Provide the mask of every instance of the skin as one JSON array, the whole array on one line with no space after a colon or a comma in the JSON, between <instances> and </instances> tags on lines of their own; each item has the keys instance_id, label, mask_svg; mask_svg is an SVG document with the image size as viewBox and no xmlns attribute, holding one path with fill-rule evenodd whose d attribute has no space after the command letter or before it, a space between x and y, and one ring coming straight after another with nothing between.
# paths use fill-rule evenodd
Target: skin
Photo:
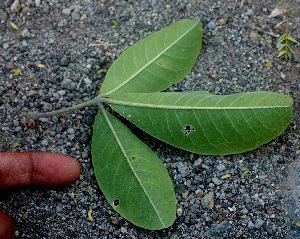
<instances>
[{"instance_id":1,"label":"skin","mask_svg":"<svg viewBox=\"0 0 300 239\"><path fill-rule=\"evenodd\" d=\"M10 187L37 185L65 185L77 180L81 172L79 164L76 160L68 156L60 154L43 152L5 153L0 153L0 190ZM0 239L8 239L15 238L15 229L11 217L4 213L0 212Z\"/></svg>"}]
</instances>

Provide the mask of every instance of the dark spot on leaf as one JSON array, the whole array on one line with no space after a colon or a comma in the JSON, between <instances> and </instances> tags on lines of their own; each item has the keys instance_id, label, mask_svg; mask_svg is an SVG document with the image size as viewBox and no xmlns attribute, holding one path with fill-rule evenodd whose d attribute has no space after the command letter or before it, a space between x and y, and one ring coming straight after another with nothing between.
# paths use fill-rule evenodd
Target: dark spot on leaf
<instances>
[{"instance_id":1,"label":"dark spot on leaf","mask_svg":"<svg viewBox=\"0 0 300 239\"><path fill-rule=\"evenodd\" d=\"M195 131L195 128L194 127L190 125L186 125L184 129L183 129L180 131L184 133L184 135L186 135L190 134L190 133Z\"/></svg>"},{"instance_id":2,"label":"dark spot on leaf","mask_svg":"<svg viewBox=\"0 0 300 239\"><path fill-rule=\"evenodd\" d=\"M113 204L116 208L120 203L119 199L115 199L113 202Z\"/></svg>"},{"instance_id":3,"label":"dark spot on leaf","mask_svg":"<svg viewBox=\"0 0 300 239\"><path fill-rule=\"evenodd\" d=\"M159 61L159 65L162 66L164 66L164 61L160 60L162 61Z\"/></svg>"},{"instance_id":4,"label":"dark spot on leaf","mask_svg":"<svg viewBox=\"0 0 300 239\"><path fill-rule=\"evenodd\" d=\"M132 160L136 160L138 158L136 156L132 156L131 158Z\"/></svg>"}]
</instances>

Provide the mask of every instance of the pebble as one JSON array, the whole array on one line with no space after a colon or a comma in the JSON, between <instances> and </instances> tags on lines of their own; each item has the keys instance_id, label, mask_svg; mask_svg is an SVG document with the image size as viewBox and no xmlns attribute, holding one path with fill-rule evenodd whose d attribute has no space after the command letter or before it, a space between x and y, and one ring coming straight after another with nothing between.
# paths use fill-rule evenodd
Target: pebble
<instances>
[{"instance_id":1,"label":"pebble","mask_svg":"<svg viewBox=\"0 0 300 239\"><path fill-rule=\"evenodd\" d=\"M17 13L21 10L21 6L19 0L15 0L12 4L10 8L11 12L13 13Z\"/></svg>"},{"instance_id":2,"label":"pebble","mask_svg":"<svg viewBox=\"0 0 300 239\"><path fill-rule=\"evenodd\" d=\"M80 16L81 17L79 13L80 12L74 11L73 11L71 15L73 20L80 20Z\"/></svg>"},{"instance_id":3,"label":"pebble","mask_svg":"<svg viewBox=\"0 0 300 239\"><path fill-rule=\"evenodd\" d=\"M215 29L216 28L216 24L212 21L210 21L207 26L208 26L209 29Z\"/></svg>"},{"instance_id":4,"label":"pebble","mask_svg":"<svg viewBox=\"0 0 300 239\"><path fill-rule=\"evenodd\" d=\"M65 89L71 90L75 90L77 86L76 87L76 83L75 83L70 79L67 78L63 80L61 84L61 87Z\"/></svg>"},{"instance_id":5,"label":"pebble","mask_svg":"<svg viewBox=\"0 0 300 239\"><path fill-rule=\"evenodd\" d=\"M226 24L226 20L222 18L222 19L219 20L219 22L221 25L225 25Z\"/></svg>"},{"instance_id":6,"label":"pebble","mask_svg":"<svg viewBox=\"0 0 300 239\"><path fill-rule=\"evenodd\" d=\"M186 169L187 171L187 167L185 164L184 166L182 162L179 162L177 168L178 166L178 170L181 175L183 176L181 177L186 177L187 174Z\"/></svg>"},{"instance_id":7,"label":"pebble","mask_svg":"<svg viewBox=\"0 0 300 239\"><path fill-rule=\"evenodd\" d=\"M21 126L17 126L14 131L17 132L21 132L22 131L22 127Z\"/></svg>"},{"instance_id":8,"label":"pebble","mask_svg":"<svg viewBox=\"0 0 300 239\"><path fill-rule=\"evenodd\" d=\"M67 130L68 134L75 134L75 130L72 128L70 128Z\"/></svg>"},{"instance_id":9,"label":"pebble","mask_svg":"<svg viewBox=\"0 0 300 239\"><path fill-rule=\"evenodd\" d=\"M219 164L219 166L218 164L216 168L218 172L222 172L222 171L226 170L226 166L223 164Z\"/></svg>"},{"instance_id":10,"label":"pebble","mask_svg":"<svg viewBox=\"0 0 300 239\"><path fill-rule=\"evenodd\" d=\"M5 21L8 17L8 14L7 13L4 9L0 9L0 20L3 21L1 20Z\"/></svg>"},{"instance_id":11,"label":"pebble","mask_svg":"<svg viewBox=\"0 0 300 239\"><path fill-rule=\"evenodd\" d=\"M14 63L10 61L11 62L7 62L5 65L6 68L10 70L15 69L15 67Z\"/></svg>"},{"instance_id":12,"label":"pebble","mask_svg":"<svg viewBox=\"0 0 300 239\"><path fill-rule=\"evenodd\" d=\"M23 8L22 9L22 14L25 15L26 15L31 12L31 11L30 7L26 6Z\"/></svg>"},{"instance_id":13,"label":"pebble","mask_svg":"<svg viewBox=\"0 0 300 239\"><path fill-rule=\"evenodd\" d=\"M259 218L258 218L255 223L255 228L259 229L260 228L261 228L265 221Z\"/></svg>"},{"instance_id":14,"label":"pebble","mask_svg":"<svg viewBox=\"0 0 300 239\"><path fill-rule=\"evenodd\" d=\"M247 9L246 15L251 16L253 16L253 12L254 13L252 9Z\"/></svg>"},{"instance_id":15,"label":"pebble","mask_svg":"<svg viewBox=\"0 0 300 239\"><path fill-rule=\"evenodd\" d=\"M197 159L194 163L194 167L197 167L201 165L203 161L202 160L200 157L199 159Z\"/></svg>"},{"instance_id":16,"label":"pebble","mask_svg":"<svg viewBox=\"0 0 300 239\"><path fill-rule=\"evenodd\" d=\"M30 38L31 36L31 35L28 29L26 28L21 32L21 36L24 38Z\"/></svg>"},{"instance_id":17,"label":"pebble","mask_svg":"<svg viewBox=\"0 0 300 239\"><path fill-rule=\"evenodd\" d=\"M213 178L212 179L213 183L218 186L219 184L220 186L223 182L224 181L216 177L215 177Z\"/></svg>"},{"instance_id":18,"label":"pebble","mask_svg":"<svg viewBox=\"0 0 300 239\"><path fill-rule=\"evenodd\" d=\"M119 225L119 220L117 218L113 217L109 218L111 219L111 223L116 226Z\"/></svg>"},{"instance_id":19,"label":"pebble","mask_svg":"<svg viewBox=\"0 0 300 239\"><path fill-rule=\"evenodd\" d=\"M61 90L57 92L60 96L64 96L66 93L66 91L65 90Z\"/></svg>"},{"instance_id":20,"label":"pebble","mask_svg":"<svg viewBox=\"0 0 300 239\"><path fill-rule=\"evenodd\" d=\"M34 90L29 90L29 93L28 91L27 96L32 97L30 96L34 96L38 94L38 92Z\"/></svg>"},{"instance_id":21,"label":"pebble","mask_svg":"<svg viewBox=\"0 0 300 239\"><path fill-rule=\"evenodd\" d=\"M62 10L62 14L68 16L71 14L71 9L70 8L66 8Z\"/></svg>"},{"instance_id":22,"label":"pebble","mask_svg":"<svg viewBox=\"0 0 300 239\"><path fill-rule=\"evenodd\" d=\"M204 196L201 200L201 204L203 207L204 208L212 209L214 206L214 193L212 192L210 192Z\"/></svg>"},{"instance_id":23,"label":"pebble","mask_svg":"<svg viewBox=\"0 0 300 239\"><path fill-rule=\"evenodd\" d=\"M90 78L86 77L85 79L84 77L84 82L87 84L91 84L92 82L92 80Z\"/></svg>"},{"instance_id":24,"label":"pebble","mask_svg":"<svg viewBox=\"0 0 300 239\"><path fill-rule=\"evenodd\" d=\"M41 143L42 145L47 146L48 145L48 141L45 139L46 140L42 140Z\"/></svg>"},{"instance_id":25,"label":"pebble","mask_svg":"<svg viewBox=\"0 0 300 239\"><path fill-rule=\"evenodd\" d=\"M255 226L251 220L249 220L247 226L249 229L253 229Z\"/></svg>"}]
</instances>

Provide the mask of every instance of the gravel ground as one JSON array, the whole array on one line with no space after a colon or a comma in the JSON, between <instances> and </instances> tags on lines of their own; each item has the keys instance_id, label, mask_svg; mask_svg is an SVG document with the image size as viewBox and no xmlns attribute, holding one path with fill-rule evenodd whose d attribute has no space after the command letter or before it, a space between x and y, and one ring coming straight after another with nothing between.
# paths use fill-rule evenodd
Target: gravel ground
<instances>
[{"instance_id":1,"label":"gravel ground","mask_svg":"<svg viewBox=\"0 0 300 239\"><path fill-rule=\"evenodd\" d=\"M276 1L245 0L242 8L241 1L229 0L220 1L204 0L142 1L126 0L76 0L72 1L52 0L23 0L11 6L13 0L0 0L0 151L46 151L63 153L75 158L81 163L82 173L79 180L66 187L43 187L10 189L0 192L0 210L11 215L15 221L18 238L235 238L299 238L300 231L293 222L274 209L275 206L300 222L299 98L299 76L300 62L299 45L292 45L295 53L291 61L277 59L277 38L266 33L278 30L279 35L285 31L284 24L276 27L284 17L267 18L276 5ZM39 120L35 128L28 128L25 113L32 111L46 111L58 109L89 100L96 96L107 71L116 58L128 47L148 35L184 17L202 22L204 29L204 44L197 62L190 74L179 84L171 87L170 91L203 90L223 94L252 91L275 91L290 95L294 100L294 118L287 130L273 141L250 152L222 157L198 155L174 148L145 134L140 137L157 153L169 172L174 185L178 202L177 219L172 227L159 231L149 231L134 226L112 210L96 183L91 162L91 141L93 122L98 108L90 107L70 114ZM291 35L300 42L299 19L299 1L294 1L289 26ZM114 46L89 46L97 40L117 45ZM10 20L21 29L17 31L10 26ZM120 25L120 34L115 30L114 20ZM222 180L218 177L230 173L230 178ZM94 222L89 219L88 212L91 208ZM12 73L11 69L21 69L22 73ZM248 175L241 176L248 169ZM266 66L270 61L273 66Z\"/></svg>"}]
</instances>

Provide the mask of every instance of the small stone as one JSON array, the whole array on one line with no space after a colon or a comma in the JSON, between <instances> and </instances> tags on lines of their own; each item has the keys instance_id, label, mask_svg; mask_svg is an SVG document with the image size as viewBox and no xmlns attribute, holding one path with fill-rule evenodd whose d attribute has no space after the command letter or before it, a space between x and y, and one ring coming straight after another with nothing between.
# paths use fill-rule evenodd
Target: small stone
<instances>
[{"instance_id":1,"label":"small stone","mask_svg":"<svg viewBox=\"0 0 300 239\"><path fill-rule=\"evenodd\" d=\"M203 190L199 189L198 188L195 192L196 195L201 199L202 198L204 193Z\"/></svg>"},{"instance_id":2,"label":"small stone","mask_svg":"<svg viewBox=\"0 0 300 239\"><path fill-rule=\"evenodd\" d=\"M249 214L248 213L248 209L245 208L240 211L243 215Z\"/></svg>"},{"instance_id":3,"label":"small stone","mask_svg":"<svg viewBox=\"0 0 300 239\"><path fill-rule=\"evenodd\" d=\"M25 15L26 15L31 12L31 9L27 6L25 6L22 10L22 14Z\"/></svg>"},{"instance_id":4,"label":"small stone","mask_svg":"<svg viewBox=\"0 0 300 239\"><path fill-rule=\"evenodd\" d=\"M260 229L258 228L262 228L261 227L264 223L265 221L259 218L258 218L255 223L255 228Z\"/></svg>"},{"instance_id":5,"label":"small stone","mask_svg":"<svg viewBox=\"0 0 300 239\"><path fill-rule=\"evenodd\" d=\"M218 186L219 185L220 185L224 182L222 180L216 177L215 177L213 178L212 179L213 183Z\"/></svg>"},{"instance_id":6,"label":"small stone","mask_svg":"<svg viewBox=\"0 0 300 239\"><path fill-rule=\"evenodd\" d=\"M71 14L71 9L70 8L66 8L62 10L62 14L68 16Z\"/></svg>"},{"instance_id":7,"label":"small stone","mask_svg":"<svg viewBox=\"0 0 300 239\"><path fill-rule=\"evenodd\" d=\"M119 226L119 220L117 218L113 217L109 218L111 219L111 222L112 224L117 226L118 224Z\"/></svg>"},{"instance_id":8,"label":"small stone","mask_svg":"<svg viewBox=\"0 0 300 239\"><path fill-rule=\"evenodd\" d=\"M268 219L263 225L263 226L270 235L273 235L275 230L275 226L273 222Z\"/></svg>"},{"instance_id":9,"label":"small stone","mask_svg":"<svg viewBox=\"0 0 300 239\"><path fill-rule=\"evenodd\" d=\"M26 28L21 32L21 36L24 38L30 38L31 36L31 35L28 29Z\"/></svg>"},{"instance_id":10,"label":"small stone","mask_svg":"<svg viewBox=\"0 0 300 239\"><path fill-rule=\"evenodd\" d=\"M15 66L13 62L7 62L5 65L6 68L10 70L15 69Z\"/></svg>"},{"instance_id":11,"label":"small stone","mask_svg":"<svg viewBox=\"0 0 300 239\"><path fill-rule=\"evenodd\" d=\"M48 145L48 141L47 140L43 140L42 139L41 144L47 146Z\"/></svg>"},{"instance_id":12,"label":"small stone","mask_svg":"<svg viewBox=\"0 0 300 239\"><path fill-rule=\"evenodd\" d=\"M39 118L39 122L40 121L44 123L48 123L49 122L49 118Z\"/></svg>"},{"instance_id":13,"label":"small stone","mask_svg":"<svg viewBox=\"0 0 300 239\"><path fill-rule=\"evenodd\" d=\"M285 79L286 77L284 73L280 73L282 74L280 75L281 79Z\"/></svg>"},{"instance_id":14,"label":"small stone","mask_svg":"<svg viewBox=\"0 0 300 239\"><path fill-rule=\"evenodd\" d=\"M70 64L70 60L68 56L64 55L59 62L59 65L65 67L66 67Z\"/></svg>"},{"instance_id":15,"label":"small stone","mask_svg":"<svg viewBox=\"0 0 300 239\"><path fill-rule=\"evenodd\" d=\"M214 206L214 193L212 192L210 192L204 196L201 200L201 205L205 208L212 209Z\"/></svg>"},{"instance_id":16,"label":"small stone","mask_svg":"<svg viewBox=\"0 0 300 239\"><path fill-rule=\"evenodd\" d=\"M246 13L246 15L251 16L253 16L253 10L252 9L248 9Z\"/></svg>"},{"instance_id":17,"label":"small stone","mask_svg":"<svg viewBox=\"0 0 300 239\"><path fill-rule=\"evenodd\" d=\"M30 90L27 94L27 96L32 97L30 96L34 96L38 94L38 92L34 90Z\"/></svg>"},{"instance_id":18,"label":"small stone","mask_svg":"<svg viewBox=\"0 0 300 239\"><path fill-rule=\"evenodd\" d=\"M76 85L72 80L67 78L68 79L64 79L61 84L61 87L65 89L71 90L75 90L76 89Z\"/></svg>"},{"instance_id":19,"label":"small stone","mask_svg":"<svg viewBox=\"0 0 300 239\"><path fill-rule=\"evenodd\" d=\"M82 21L86 19L87 17L87 15L85 14L83 14L80 19Z\"/></svg>"},{"instance_id":20,"label":"small stone","mask_svg":"<svg viewBox=\"0 0 300 239\"><path fill-rule=\"evenodd\" d=\"M226 20L222 18L222 19L219 20L219 22L221 25L225 25L226 24Z\"/></svg>"},{"instance_id":21,"label":"small stone","mask_svg":"<svg viewBox=\"0 0 300 239\"><path fill-rule=\"evenodd\" d=\"M186 169L187 171L187 167L185 164L184 166L182 162L179 162L177 168L178 166L178 172L183 176L181 177L186 177L187 174Z\"/></svg>"},{"instance_id":22,"label":"small stone","mask_svg":"<svg viewBox=\"0 0 300 239\"><path fill-rule=\"evenodd\" d=\"M216 25L213 21L210 21L208 24L208 28L211 29L215 29Z\"/></svg>"},{"instance_id":23,"label":"small stone","mask_svg":"<svg viewBox=\"0 0 300 239\"><path fill-rule=\"evenodd\" d=\"M218 172L222 172L222 171L226 170L226 168L224 164L221 164L216 167L216 168Z\"/></svg>"},{"instance_id":24,"label":"small stone","mask_svg":"<svg viewBox=\"0 0 300 239\"><path fill-rule=\"evenodd\" d=\"M10 8L12 13L17 13L21 10L21 6L19 0L15 0L12 4Z\"/></svg>"},{"instance_id":25,"label":"small stone","mask_svg":"<svg viewBox=\"0 0 300 239\"><path fill-rule=\"evenodd\" d=\"M91 84L93 82L89 79L91 78L86 77L85 79L84 77L84 82L87 84Z\"/></svg>"},{"instance_id":26,"label":"small stone","mask_svg":"<svg viewBox=\"0 0 300 239\"><path fill-rule=\"evenodd\" d=\"M0 9L0 20L3 21L1 20L5 21L8 17L8 15L6 11L2 9Z\"/></svg>"},{"instance_id":27,"label":"small stone","mask_svg":"<svg viewBox=\"0 0 300 239\"><path fill-rule=\"evenodd\" d=\"M197 167L201 165L202 163L202 159L200 158L198 159L194 162L194 167Z\"/></svg>"},{"instance_id":28,"label":"small stone","mask_svg":"<svg viewBox=\"0 0 300 239\"><path fill-rule=\"evenodd\" d=\"M252 222L253 221L249 220L247 226L249 229L253 229L255 226Z\"/></svg>"},{"instance_id":29,"label":"small stone","mask_svg":"<svg viewBox=\"0 0 300 239\"><path fill-rule=\"evenodd\" d=\"M27 47L28 45L28 44L25 40L21 42L22 46Z\"/></svg>"},{"instance_id":30,"label":"small stone","mask_svg":"<svg viewBox=\"0 0 300 239\"><path fill-rule=\"evenodd\" d=\"M24 101L22 100L18 100L18 106L23 107L24 105Z\"/></svg>"},{"instance_id":31,"label":"small stone","mask_svg":"<svg viewBox=\"0 0 300 239\"><path fill-rule=\"evenodd\" d=\"M74 12L73 11L71 15L73 20L80 20L80 16L81 17L79 13L80 12L75 11Z\"/></svg>"},{"instance_id":32,"label":"small stone","mask_svg":"<svg viewBox=\"0 0 300 239\"><path fill-rule=\"evenodd\" d=\"M41 5L41 0L35 0L35 3L36 7L40 7Z\"/></svg>"},{"instance_id":33,"label":"small stone","mask_svg":"<svg viewBox=\"0 0 300 239\"><path fill-rule=\"evenodd\" d=\"M70 134L75 134L75 130L72 128L70 128L66 131Z\"/></svg>"},{"instance_id":34,"label":"small stone","mask_svg":"<svg viewBox=\"0 0 300 239\"><path fill-rule=\"evenodd\" d=\"M21 132L22 131L22 127L21 126L17 126L14 131L17 132Z\"/></svg>"},{"instance_id":35,"label":"small stone","mask_svg":"<svg viewBox=\"0 0 300 239\"><path fill-rule=\"evenodd\" d=\"M64 96L66 93L66 91L64 90L59 91L57 92L60 96Z\"/></svg>"}]
</instances>

